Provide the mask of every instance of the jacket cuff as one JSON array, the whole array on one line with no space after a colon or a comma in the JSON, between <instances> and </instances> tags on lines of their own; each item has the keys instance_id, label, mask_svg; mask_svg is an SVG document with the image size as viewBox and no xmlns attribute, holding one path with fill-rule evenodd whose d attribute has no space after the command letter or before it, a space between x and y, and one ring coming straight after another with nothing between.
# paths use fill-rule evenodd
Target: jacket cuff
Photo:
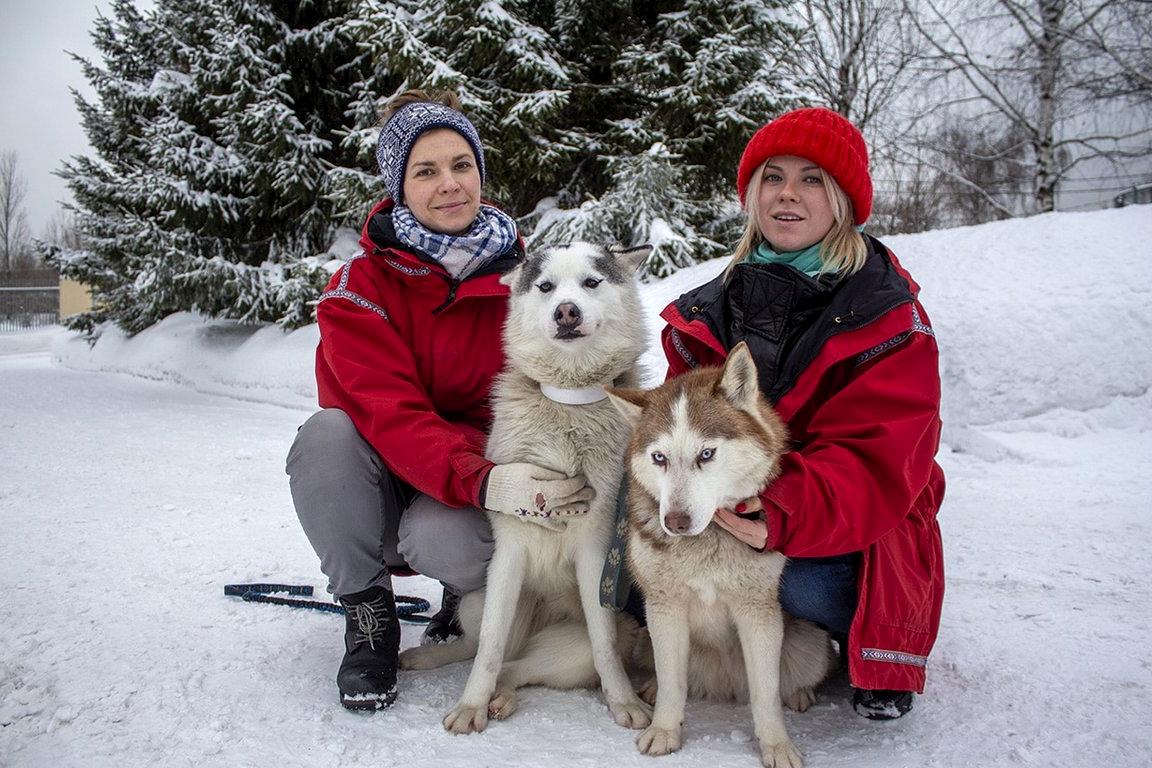
<instances>
[{"instance_id":1,"label":"jacket cuff","mask_svg":"<svg viewBox=\"0 0 1152 768\"><path fill-rule=\"evenodd\" d=\"M785 472L769 484L760 494L764 518L768 527L768 536L766 549L778 549L780 545L786 516L796 512L794 505L788 502L801 496L803 480L795 473ZM801 486L794 489L789 486Z\"/></svg>"},{"instance_id":2,"label":"jacket cuff","mask_svg":"<svg viewBox=\"0 0 1152 768\"><path fill-rule=\"evenodd\" d=\"M774 530L778 530L779 526L772 523L770 519L771 510L766 506L762 513L762 520L765 526L765 532L766 536L764 546L758 549L759 552L773 551L775 548L775 542L772 535Z\"/></svg>"},{"instance_id":3,"label":"jacket cuff","mask_svg":"<svg viewBox=\"0 0 1152 768\"><path fill-rule=\"evenodd\" d=\"M476 473L476 480L471 494L473 505L481 510L487 509L484 504L487 489L488 481L491 471L496 465L491 462L485 461L485 465Z\"/></svg>"},{"instance_id":4,"label":"jacket cuff","mask_svg":"<svg viewBox=\"0 0 1152 768\"><path fill-rule=\"evenodd\" d=\"M776 484L772 484L760 496L762 507L762 516L767 530L766 542L761 551L777 550L780 544L781 535L785 514L778 501L773 498L770 489Z\"/></svg>"}]
</instances>

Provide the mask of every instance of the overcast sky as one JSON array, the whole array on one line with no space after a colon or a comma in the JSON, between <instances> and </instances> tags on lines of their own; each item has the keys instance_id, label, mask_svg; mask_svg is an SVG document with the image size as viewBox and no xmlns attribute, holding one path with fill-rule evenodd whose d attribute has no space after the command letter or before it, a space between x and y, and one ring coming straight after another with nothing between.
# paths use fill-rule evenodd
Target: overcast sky
<instances>
[{"instance_id":1,"label":"overcast sky","mask_svg":"<svg viewBox=\"0 0 1152 768\"><path fill-rule=\"evenodd\" d=\"M79 67L65 51L91 56L94 52L88 35L99 9L108 12L109 0L0 0L0 151L16 150L19 157L19 166L28 183L26 207L32 232L37 236L68 192L63 181L52 174L68 156L86 153L88 145L69 91L70 85L90 94ZM152 7L150 1L136 5Z\"/></svg>"}]
</instances>

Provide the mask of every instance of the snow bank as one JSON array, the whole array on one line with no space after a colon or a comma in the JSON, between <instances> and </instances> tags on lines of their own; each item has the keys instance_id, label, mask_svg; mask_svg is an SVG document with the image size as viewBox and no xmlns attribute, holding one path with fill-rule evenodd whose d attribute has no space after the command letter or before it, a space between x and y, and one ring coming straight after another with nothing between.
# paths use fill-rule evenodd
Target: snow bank
<instances>
[{"instance_id":1,"label":"snow bank","mask_svg":"<svg viewBox=\"0 0 1152 768\"><path fill-rule=\"evenodd\" d=\"M1059 407L1081 410L1103 406L1119 395L1136 396L1150 389L1152 376L1152 207L1137 206L1085 213L1057 213L963 228L888 238L890 246L922 286L922 299L934 323L941 350L945 421L973 426L1037 414Z\"/></svg>"},{"instance_id":2,"label":"snow bank","mask_svg":"<svg viewBox=\"0 0 1152 768\"><path fill-rule=\"evenodd\" d=\"M1056 409L1079 411L1103 407L1118 397L1137 398L1149 390L1152 376L1152 208L1134 207L1085 213L1056 213L983 225L885 238L922 287L921 296L940 340L946 438L956 444L972 438L956 428L1023 418ZM182 383L201 391L305 409L316 405L311 359L319 335L314 325L287 335L277 328L253 328L179 313L130 340L114 329L107 329L93 348L76 339L60 340L53 349L57 361L70 368L119 372ZM683 292L719 274L725 263L715 260L641 287L653 344L643 360L653 378L660 378L665 365L656 340L660 309Z\"/></svg>"},{"instance_id":3,"label":"snow bank","mask_svg":"<svg viewBox=\"0 0 1152 768\"><path fill-rule=\"evenodd\" d=\"M78 370L123 373L154 380L178 383L202 392L296 408L313 408L316 401L316 389L313 371L313 357L319 337L315 324L289 334L275 326L255 327L230 321L208 320L193 313L177 313L130 339L116 327L105 327L96 344L90 347L88 343L72 335L61 336L53 345L53 357L59 364Z\"/></svg>"}]
</instances>

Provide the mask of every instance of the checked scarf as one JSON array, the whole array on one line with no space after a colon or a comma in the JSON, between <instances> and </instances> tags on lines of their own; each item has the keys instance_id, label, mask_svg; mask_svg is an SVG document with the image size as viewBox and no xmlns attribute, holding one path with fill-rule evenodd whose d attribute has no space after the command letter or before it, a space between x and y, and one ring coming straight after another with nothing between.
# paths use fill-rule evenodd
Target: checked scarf
<instances>
[{"instance_id":1,"label":"checked scarf","mask_svg":"<svg viewBox=\"0 0 1152 768\"><path fill-rule=\"evenodd\" d=\"M467 233L457 236L433 232L422 225L407 206L397 205L393 208L392 217L395 232L399 240L436 260L457 281L462 280L506 252L516 241L518 234L515 222L510 216L492 206L481 205L476 219Z\"/></svg>"}]
</instances>

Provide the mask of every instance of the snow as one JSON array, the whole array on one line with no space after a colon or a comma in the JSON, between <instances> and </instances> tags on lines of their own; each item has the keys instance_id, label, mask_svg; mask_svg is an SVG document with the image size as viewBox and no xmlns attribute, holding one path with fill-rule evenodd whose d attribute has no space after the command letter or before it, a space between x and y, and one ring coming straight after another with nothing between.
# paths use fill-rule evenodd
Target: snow
<instances>
[{"instance_id":1,"label":"snow","mask_svg":"<svg viewBox=\"0 0 1152 768\"><path fill-rule=\"evenodd\" d=\"M225 582L279 581L325 587L315 558L293 514L282 462L296 428L313 408L312 357L317 330L256 329L183 314L130 339L108 330L93 348L58 329L0 335L0 571L6 585L0 607L0 766L347 766L604 765L706 768L758 765L747 707L690 702L682 752L654 761L635 752L632 733L613 725L597 692L524 691L521 711L477 737L445 735L438 721L464 687L468 664L400 676L400 698L391 710L369 715L346 712L338 705L333 680L341 649L341 620L332 614L245 603L222 594ZM949 429L939 457L950 483L942 514L949 583L939 641L930 661L927 691L908 718L885 725L852 714L844 675L834 676L811 711L787 716L789 728L809 767L1147 765L1152 746L1152 656L1149 651L1152 481L1152 301L1152 208L1138 206L1116 211L1061 214L892 238L887 241L917 278L943 350L944 400ZM642 287L654 334L662 305L724 268L714 261ZM438 601L438 586L420 577L397 580L397 591ZM663 368L654 342L647 359L657 377ZM404 645L417 643L420 626L405 625Z\"/></svg>"}]
</instances>

